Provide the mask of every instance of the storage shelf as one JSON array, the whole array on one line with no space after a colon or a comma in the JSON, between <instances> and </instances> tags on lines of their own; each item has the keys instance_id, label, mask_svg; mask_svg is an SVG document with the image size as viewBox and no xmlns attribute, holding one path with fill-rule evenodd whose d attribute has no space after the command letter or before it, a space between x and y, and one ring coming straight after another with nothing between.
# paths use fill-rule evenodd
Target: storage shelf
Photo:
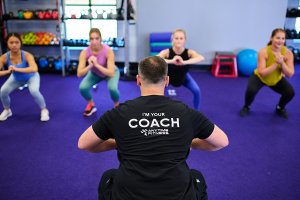
<instances>
[{"instance_id":1,"label":"storage shelf","mask_svg":"<svg viewBox=\"0 0 300 200\"><path fill-rule=\"evenodd\" d=\"M62 69L56 72L58 73L62 73L63 77L65 73L64 62L64 57L62 47L62 43L58 41L60 40L62 35L61 30L61 8L62 4L61 0L48 0L45 5L38 2L27 1L20 2L16 0L13 1L9 0L3 0L1 4L1 13L5 13L2 17L3 21L2 25L3 31L6 34L10 32L17 32L20 34L23 44L23 48L28 49L33 55L42 53L48 55L46 56L59 55L62 59ZM47 17L45 18L40 18L36 15L39 10L46 11L46 10L57 11L56 15L52 15L48 16L42 15ZM25 8L32 12L31 18L29 19L24 18L25 14L22 19L19 14L19 8ZM54 34L48 37L50 38L44 38L47 43L39 44L38 41L43 36L35 33L45 33ZM32 38L28 39L29 40L24 39L28 31L32 33L36 36L36 39ZM1 37L1 44L3 40ZM7 47L3 45L6 50ZM42 8L37 10L36 8ZM38 32L37 30L42 30ZM23 39L22 34L24 37Z\"/></svg>"},{"instance_id":2,"label":"storage shelf","mask_svg":"<svg viewBox=\"0 0 300 200\"><path fill-rule=\"evenodd\" d=\"M65 4L65 6L85 6L89 7L94 6L116 6L116 4Z\"/></svg>"},{"instance_id":3,"label":"storage shelf","mask_svg":"<svg viewBox=\"0 0 300 200\"><path fill-rule=\"evenodd\" d=\"M36 18L26 19L14 18L10 18L8 19L4 19L4 21L56 21L59 19L40 19Z\"/></svg>"},{"instance_id":4,"label":"storage shelf","mask_svg":"<svg viewBox=\"0 0 300 200\"><path fill-rule=\"evenodd\" d=\"M60 47L60 44L54 45L35 45L23 44L24 47Z\"/></svg>"},{"instance_id":5,"label":"storage shelf","mask_svg":"<svg viewBox=\"0 0 300 200\"><path fill-rule=\"evenodd\" d=\"M114 12L111 13L107 10L112 9L118 11L118 4L114 2L100 2L93 5L91 0L87 0L86 2L78 2L78 4L73 2L65 3L65 0L48 0L54 4L49 7L53 7L55 2L55 7L53 8L59 12L58 19L41 19L34 15L31 19L19 18L18 12L18 8L22 7L31 8L35 8L31 1L26 0L23 5L17 3L18 1L3 0L3 8L1 10L4 14L2 18L3 22L3 26L6 32L17 30L20 28L19 32L23 32L26 33L26 31L33 32L39 30L40 27L45 28L45 31L53 32L60 39L60 43L53 45L23 44L23 47L38 53L42 51L43 52L49 52L49 55L54 54L60 53L61 58L63 63L67 63L62 66L69 66L70 58L70 51L82 50L88 47L87 45L66 45L63 41L67 39L66 23L73 22L77 24L87 23L92 24L92 22L100 22L99 19L104 23L120 24L125 27L129 24L135 24L135 20L129 19L125 19L121 18L117 19ZM107 15L111 17L108 18L97 18L96 19L97 15L90 15L86 16L92 18L70 18L67 14L71 8L77 11L84 10L93 10L93 12L98 9L106 10ZM112 50L117 51L121 49L125 51L127 47L114 45L109 45ZM65 76L67 69L64 67L62 69L62 75ZM41 4L41 9L45 10L48 8ZM7 6L8 4L10 5L14 3L13 8ZM17 15L8 15L12 13L17 13ZM69 7L67 12L65 7ZM78 19L77 23L74 21ZM1 44L3 39L1 38Z\"/></svg>"},{"instance_id":6,"label":"storage shelf","mask_svg":"<svg viewBox=\"0 0 300 200\"><path fill-rule=\"evenodd\" d=\"M85 49L89 46L63 46L63 49L69 51L80 51ZM114 51L118 51L119 49L120 48L124 48L124 46L122 47L110 46L110 48Z\"/></svg>"},{"instance_id":7,"label":"storage shelf","mask_svg":"<svg viewBox=\"0 0 300 200\"><path fill-rule=\"evenodd\" d=\"M77 45L72 46L64 45L63 48L68 48L72 50L78 50L83 49L88 47L88 45L79 45L75 46ZM126 46L118 46L108 45L109 47L116 48L123 48Z\"/></svg>"},{"instance_id":8,"label":"storage shelf","mask_svg":"<svg viewBox=\"0 0 300 200\"><path fill-rule=\"evenodd\" d=\"M104 18L63 18L63 20L118 20L118 19Z\"/></svg>"}]
</instances>

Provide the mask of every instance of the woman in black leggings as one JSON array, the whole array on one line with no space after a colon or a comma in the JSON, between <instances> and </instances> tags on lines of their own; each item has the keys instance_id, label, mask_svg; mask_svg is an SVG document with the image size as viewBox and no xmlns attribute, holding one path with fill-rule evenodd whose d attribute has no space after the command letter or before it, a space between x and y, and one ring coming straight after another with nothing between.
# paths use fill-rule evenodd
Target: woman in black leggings
<instances>
[{"instance_id":1,"label":"woman in black leggings","mask_svg":"<svg viewBox=\"0 0 300 200\"><path fill-rule=\"evenodd\" d=\"M270 40L267 46L260 50L258 54L258 66L253 75L249 79L247 88L245 96L245 104L240 112L240 116L246 116L250 111L250 106L259 90L264 86L267 86L277 93L281 94L281 97L276 107L276 113L280 116L287 119L288 115L285 106L291 101L295 94L294 90L292 86L285 77L292 77L294 73L294 69L293 56L292 52L285 46L285 38L286 34L283 29L275 29L272 33Z\"/></svg>"}]
</instances>

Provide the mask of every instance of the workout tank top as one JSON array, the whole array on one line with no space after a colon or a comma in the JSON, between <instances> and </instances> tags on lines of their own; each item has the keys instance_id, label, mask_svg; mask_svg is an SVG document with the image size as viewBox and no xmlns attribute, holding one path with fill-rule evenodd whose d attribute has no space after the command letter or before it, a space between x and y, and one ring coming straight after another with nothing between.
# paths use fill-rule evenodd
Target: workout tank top
<instances>
[{"instance_id":1,"label":"workout tank top","mask_svg":"<svg viewBox=\"0 0 300 200\"><path fill-rule=\"evenodd\" d=\"M168 74L170 78L170 84L176 87L177 87L181 86L184 82L186 77L186 73L187 73L189 69L189 65L184 65L180 66L172 64L169 64L168 67ZM178 56L182 57L183 60L188 60L189 58L188 53L188 49L184 49L184 51L179 55ZM167 59L172 59L177 55L173 50L172 48L169 48L169 55Z\"/></svg>"},{"instance_id":2,"label":"workout tank top","mask_svg":"<svg viewBox=\"0 0 300 200\"><path fill-rule=\"evenodd\" d=\"M257 68L254 72L260 79L260 80L268 86L273 86L277 84L282 78L283 77L282 72L280 65L278 65L276 69L270 74L266 76L263 77L259 75ZM276 62L276 58L272 51L270 44L268 47L267 45L267 50L268 58L266 62L266 67L268 67L272 65ZM284 57L286 51L286 47L282 47L281 52L281 53Z\"/></svg>"},{"instance_id":3,"label":"workout tank top","mask_svg":"<svg viewBox=\"0 0 300 200\"><path fill-rule=\"evenodd\" d=\"M21 51L21 63L19 64L11 64L10 57L10 52L11 51L7 52L6 57L6 62L8 66L13 65L17 68L24 68L28 67L28 63L26 61L25 57L25 53L22 49ZM16 72L11 73L13 74L14 78L18 81L25 81L25 82L29 80L35 73L28 73Z\"/></svg>"},{"instance_id":4,"label":"workout tank top","mask_svg":"<svg viewBox=\"0 0 300 200\"><path fill-rule=\"evenodd\" d=\"M95 56L97 57L97 60L99 64L106 68L107 68L107 56L108 50L110 47L108 45L104 44L102 44L102 48L98 54L94 55ZM106 75L105 75L101 72L95 67L94 66L91 70L92 72L101 77L106 77ZM88 60L93 54L91 47L89 46L86 50L86 59Z\"/></svg>"}]
</instances>

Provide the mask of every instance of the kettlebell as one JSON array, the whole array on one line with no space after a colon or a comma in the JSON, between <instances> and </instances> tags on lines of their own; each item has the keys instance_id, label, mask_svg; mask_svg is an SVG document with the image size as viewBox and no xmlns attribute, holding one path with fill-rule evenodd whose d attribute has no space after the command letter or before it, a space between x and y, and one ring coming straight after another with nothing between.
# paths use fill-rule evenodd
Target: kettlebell
<instances>
[{"instance_id":1,"label":"kettlebell","mask_svg":"<svg viewBox=\"0 0 300 200\"><path fill-rule=\"evenodd\" d=\"M295 39L297 37L297 33L296 30L291 30L290 34L290 38L293 39Z\"/></svg>"},{"instance_id":2,"label":"kettlebell","mask_svg":"<svg viewBox=\"0 0 300 200\"><path fill-rule=\"evenodd\" d=\"M52 69L54 68L54 64L55 58L52 56L48 56L47 60L48 62L48 66L51 70Z\"/></svg>"},{"instance_id":3,"label":"kettlebell","mask_svg":"<svg viewBox=\"0 0 300 200\"><path fill-rule=\"evenodd\" d=\"M99 19L103 19L103 10L96 10L97 18Z\"/></svg>"},{"instance_id":4,"label":"kettlebell","mask_svg":"<svg viewBox=\"0 0 300 200\"><path fill-rule=\"evenodd\" d=\"M117 20L124 20L124 14L123 16L124 10L122 8L118 8L117 11Z\"/></svg>"},{"instance_id":5,"label":"kettlebell","mask_svg":"<svg viewBox=\"0 0 300 200\"><path fill-rule=\"evenodd\" d=\"M14 13L13 12L9 12L10 19L13 19L14 17Z\"/></svg>"},{"instance_id":6,"label":"kettlebell","mask_svg":"<svg viewBox=\"0 0 300 200\"><path fill-rule=\"evenodd\" d=\"M293 8L289 10L289 17L297 17L298 8L297 10L297 8Z\"/></svg>"},{"instance_id":7,"label":"kettlebell","mask_svg":"<svg viewBox=\"0 0 300 200\"><path fill-rule=\"evenodd\" d=\"M108 13L108 17L106 18L113 19L117 19L118 14L117 16L117 10L115 9L111 9L109 15Z\"/></svg>"},{"instance_id":8,"label":"kettlebell","mask_svg":"<svg viewBox=\"0 0 300 200\"><path fill-rule=\"evenodd\" d=\"M81 14L80 18L83 19L87 19L87 12L86 14L87 11L86 10L82 10L81 13Z\"/></svg>"},{"instance_id":9,"label":"kettlebell","mask_svg":"<svg viewBox=\"0 0 300 200\"><path fill-rule=\"evenodd\" d=\"M52 17L52 10L49 9L45 11L44 18L47 19L51 19Z\"/></svg>"},{"instance_id":10,"label":"kettlebell","mask_svg":"<svg viewBox=\"0 0 300 200\"><path fill-rule=\"evenodd\" d=\"M59 14L57 9L54 9L52 12L52 18L54 19L58 19L58 16Z\"/></svg>"},{"instance_id":11,"label":"kettlebell","mask_svg":"<svg viewBox=\"0 0 300 200\"><path fill-rule=\"evenodd\" d=\"M62 61L60 56L58 56L54 61L54 68L56 71L60 71L62 68Z\"/></svg>"},{"instance_id":12,"label":"kettlebell","mask_svg":"<svg viewBox=\"0 0 300 200\"><path fill-rule=\"evenodd\" d=\"M40 19L44 19L45 11L41 10L40 10L35 13L37 13L37 17Z\"/></svg>"},{"instance_id":13,"label":"kettlebell","mask_svg":"<svg viewBox=\"0 0 300 200\"><path fill-rule=\"evenodd\" d=\"M71 72L76 72L77 71L78 61L76 60L72 60L71 59L70 64L68 68L68 71Z\"/></svg>"},{"instance_id":14,"label":"kettlebell","mask_svg":"<svg viewBox=\"0 0 300 200\"><path fill-rule=\"evenodd\" d=\"M43 69L47 67L48 65L48 61L46 56L40 56L38 59L38 66Z\"/></svg>"},{"instance_id":15,"label":"kettlebell","mask_svg":"<svg viewBox=\"0 0 300 200\"><path fill-rule=\"evenodd\" d=\"M8 14L3 14L2 18L4 19L2 20L9 20L10 19L10 15Z\"/></svg>"},{"instance_id":16,"label":"kettlebell","mask_svg":"<svg viewBox=\"0 0 300 200\"><path fill-rule=\"evenodd\" d=\"M24 10L20 9L18 11L18 17L19 19L23 19L24 18L23 11Z\"/></svg>"},{"instance_id":17,"label":"kettlebell","mask_svg":"<svg viewBox=\"0 0 300 200\"><path fill-rule=\"evenodd\" d=\"M23 11L23 15L25 19L29 19L33 18L33 11L27 10L25 11Z\"/></svg>"}]
</instances>

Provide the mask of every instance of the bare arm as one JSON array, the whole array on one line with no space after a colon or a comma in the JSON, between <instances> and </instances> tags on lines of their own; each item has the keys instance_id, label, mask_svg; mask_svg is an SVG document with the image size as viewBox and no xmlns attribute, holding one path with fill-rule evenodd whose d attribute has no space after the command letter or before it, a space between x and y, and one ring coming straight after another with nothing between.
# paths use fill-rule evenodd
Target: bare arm
<instances>
[{"instance_id":1,"label":"bare arm","mask_svg":"<svg viewBox=\"0 0 300 200\"><path fill-rule=\"evenodd\" d=\"M107 55L107 68L104 67L97 62L97 59L94 60L94 64L96 68L100 70L101 72L107 76L112 77L114 76L115 70L115 63L114 52L110 49L109 48Z\"/></svg>"},{"instance_id":2,"label":"bare arm","mask_svg":"<svg viewBox=\"0 0 300 200\"><path fill-rule=\"evenodd\" d=\"M161 57L162 58L166 61L167 64L175 64L175 59L174 58L172 59L167 59L169 56L169 49L165 49L161 51L157 56Z\"/></svg>"},{"instance_id":3,"label":"bare arm","mask_svg":"<svg viewBox=\"0 0 300 200\"><path fill-rule=\"evenodd\" d=\"M191 64L195 64L200 62L204 60L205 58L201 55L195 51L193 50L188 49L190 50L188 50L188 54L190 58L191 59L183 61L183 64L186 65Z\"/></svg>"},{"instance_id":4,"label":"bare arm","mask_svg":"<svg viewBox=\"0 0 300 200\"><path fill-rule=\"evenodd\" d=\"M6 54L3 54L0 58L0 76L4 76L10 74L12 70L11 69L10 67L8 70L4 70L4 66L6 63Z\"/></svg>"},{"instance_id":5,"label":"bare arm","mask_svg":"<svg viewBox=\"0 0 300 200\"><path fill-rule=\"evenodd\" d=\"M288 49L286 49L286 53L285 56L280 59L278 63L280 64L282 69L282 73L288 77L292 77L294 74L294 57L292 52Z\"/></svg>"},{"instance_id":6,"label":"bare arm","mask_svg":"<svg viewBox=\"0 0 300 200\"><path fill-rule=\"evenodd\" d=\"M80 77L81 77L87 74L87 72L92 68L92 64L89 60L88 64L89 63L87 67L86 64L86 50L82 50L79 57L79 61L77 69L77 76Z\"/></svg>"},{"instance_id":7,"label":"bare arm","mask_svg":"<svg viewBox=\"0 0 300 200\"><path fill-rule=\"evenodd\" d=\"M97 136L92 128L92 126L90 126L80 137L78 141L78 148L80 149L89 151L94 153L112 150L117 148L115 147L117 147L116 143L114 139L103 140L101 139Z\"/></svg>"},{"instance_id":8,"label":"bare arm","mask_svg":"<svg viewBox=\"0 0 300 200\"><path fill-rule=\"evenodd\" d=\"M272 73L277 67L277 65L279 64L275 63L268 67L266 67L266 62L268 58L267 53L267 48L263 48L263 49L259 51L258 56L258 65L257 69L259 74L263 77L268 75Z\"/></svg>"},{"instance_id":9,"label":"bare arm","mask_svg":"<svg viewBox=\"0 0 300 200\"><path fill-rule=\"evenodd\" d=\"M13 66L12 69L14 71L24 73L33 73L38 71L38 67L36 63L32 54L27 52L25 52L25 57L27 64L28 62L28 67L24 68L17 68Z\"/></svg>"},{"instance_id":10,"label":"bare arm","mask_svg":"<svg viewBox=\"0 0 300 200\"><path fill-rule=\"evenodd\" d=\"M165 60L168 64L183 65L195 64L200 62L204 60L204 57L196 52L197 51L192 50L188 50L188 56L191 58L187 60L184 60L180 57L182 56L174 56L173 59L166 59L169 55L169 49L164 49L166 50L162 50L158 55L159 56Z\"/></svg>"},{"instance_id":11,"label":"bare arm","mask_svg":"<svg viewBox=\"0 0 300 200\"><path fill-rule=\"evenodd\" d=\"M212 151L216 151L225 147L228 146L229 143L227 135L216 125L215 124L212 134L207 138L203 140L198 138L193 139L192 141L191 148L201 150Z\"/></svg>"},{"instance_id":12,"label":"bare arm","mask_svg":"<svg viewBox=\"0 0 300 200\"><path fill-rule=\"evenodd\" d=\"M262 77L266 76L270 74L277 68L279 64L282 71L282 73L288 77L289 77L293 76L294 72L294 67L293 56L292 52L288 49L285 50L287 51L284 57L283 55L282 57L281 53L277 52L279 53L275 54L276 58L276 62L268 67L266 67L266 62L268 58L266 48L264 48L258 52L258 72Z\"/></svg>"}]
</instances>

